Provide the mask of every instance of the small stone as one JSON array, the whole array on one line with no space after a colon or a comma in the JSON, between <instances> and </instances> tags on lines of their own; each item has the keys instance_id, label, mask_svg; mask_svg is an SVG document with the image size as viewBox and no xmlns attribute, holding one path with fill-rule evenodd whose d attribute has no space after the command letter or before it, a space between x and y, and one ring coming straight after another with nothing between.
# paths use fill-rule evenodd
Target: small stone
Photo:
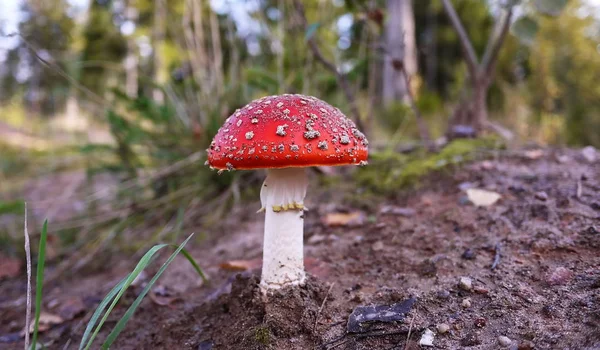
<instances>
[{"instance_id":1,"label":"small stone","mask_svg":"<svg viewBox=\"0 0 600 350\"><path fill-rule=\"evenodd\" d=\"M504 347L507 347L511 345L512 341L511 339L505 336L499 336L498 339L499 344Z\"/></svg>"},{"instance_id":2,"label":"small stone","mask_svg":"<svg viewBox=\"0 0 600 350\"><path fill-rule=\"evenodd\" d=\"M572 272L566 268L561 266L555 269L546 276L546 281L548 284L552 286L557 285L563 285L567 283L571 280L572 276Z\"/></svg>"},{"instance_id":3,"label":"small stone","mask_svg":"<svg viewBox=\"0 0 600 350\"><path fill-rule=\"evenodd\" d=\"M596 149L592 146L588 146L584 148L583 148L581 152L582 155L585 160L590 163L594 163L596 161L597 155Z\"/></svg>"},{"instance_id":4,"label":"small stone","mask_svg":"<svg viewBox=\"0 0 600 350\"><path fill-rule=\"evenodd\" d=\"M351 301L360 303L364 301L365 299L364 293L360 292L357 292L352 296Z\"/></svg>"},{"instance_id":5,"label":"small stone","mask_svg":"<svg viewBox=\"0 0 600 350\"><path fill-rule=\"evenodd\" d=\"M372 246L373 251L379 251L383 250L384 246L383 242L381 241L376 241Z\"/></svg>"},{"instance_id":6,"label":"small stone","mask_svg":"<svg viewBox=\"0 0 600 350\"><path fill-rule=\"evenodd\" d=\"M472 282L471 278L467 277L461 277L459 283L459 287L464 290L467 291L473 290L472 289Z\"/></svg>"},{"instance_id":7,"label":"small stone","mask_svg":"<svg viewBox=\"0 0 600 350\"><path fill-rule=\"evenodd\" d=\"M426 259L420 264L418 268L420 273L425 276L433 277L437 275L437 267L434 262L430 259Z\"/></svg>"},{"instance_id":8,"label":"small stone","mask_svg":"<svg viewBox=\"0 0 600 350\"><path fill-rule=\"evenodd\" d=\"M463 253L461 257L464 259L469 260L473 260L475 257L475 252L473 249L469 248L463 252Z\"/></svg>"},{"instance_id":9,"label":"small stone","mask_svg":"<svg viewBox=\"0 0 600 350\"><path fill-rule=\"evenodd\" d=\"M425 329L425 330L420 340L419 341L419 345L421 346L434 347L433 342L435 334L429 329Z\"/></svg>"},{"instance_id":10,"label":"small stone","mask_svg":"<svg viewBox=\"0 0 600 350\"><path fill-rule=\"evenodd\" d=\"M465 298L462 302L461 305L463 308L467 308L471 307L471 302L469 298Z\"/></svg>"},{"instance_id":11,"label":"small stone","mask_svg":"<svg viewBox=\"0 0 600 350\"><path fill-rule=\"evenodd\" d=\"M486 319L482 317L479 317L475 319L474 325L479 328L481 328L485 327L487 323Z\"/></svg>"},{"instance_id":12,"label":"small stone","mask_svg":"<svg viewBox=\"0 0 600 350\"><path fill-rule=\"evenodd\" d=\"M317 244L322 242L326 240L327 237L325 235L315 234L308 239L307 243L310 244Z\"/></svg>"},{"instance_id":13,"label":"small stone","mask_svg":"<svg viewBox=\"0 0 600 350\"><path fill-rule=\"evenodd\" d=\"M546 201L548 199L548 195L544 191L540 191L535 194L535 198L542 201Z\"/></svg>"},{"instance_id":14,"label":"small stone","mask_svg":"<svg viewBox=\"0 0 600 350\"><path fill-rule=\"evenodd\" d=\"M450 292L446 290L440 290L439 292L438 290L437 297L440 299L444 299L444 300L449 298L450 296Z\"/></svg>"},{"instance_id":15,"label":"small stone","mask_svg":"<svg viewBox=\"0 0 600 350\"><path fill-rule=\"evenodd\" d=\"M447 333L450 329L449 325L445 323L442 323L437 325L437 330L439 334L443 334Z\"/></svg>"},{"instance_id":16,"label":"small stone","mask_svg":"<svg viewBox=\"0 0 600 350\"><path fill-rule=\"evenodd\" d=\"M531 341L526 341L528 340L524 341L519 344L517 349L520 350L533 350L535 346L534 345Z\"/></svg>"},{"instance_id":17,"label":"small stone","mask_svg":"<svg viewBox=\"0 0 600 350\"><path fill-rule=\"evenodd\" d=\"M475 332L469 332L462 340L461 338L461 342L460 342L462 346L473 346L481 344L481 340L479 338L478 334Z\"/></svg>"}]
</instances>

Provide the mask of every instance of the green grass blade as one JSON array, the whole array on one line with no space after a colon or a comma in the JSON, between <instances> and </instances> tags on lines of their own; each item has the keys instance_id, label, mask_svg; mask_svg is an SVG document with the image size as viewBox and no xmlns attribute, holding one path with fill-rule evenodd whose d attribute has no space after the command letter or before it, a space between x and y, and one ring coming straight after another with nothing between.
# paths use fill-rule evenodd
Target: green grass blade
<instances>
[{"instance_id":1,"label":"green grass blade","mask_svg":"<svg viewBox=\"0 0 600 350\"><path fill-rule=\"evenodd\" d=\"M138 263L135 268L125 280L123 285L119 291L106 311L104 315L96 327L89 340L85 348L86 350L90 348L99 331L114 308L126 290L140 273L146 268L151 261L153 256L160 250L169 244L161 244L153 247L142 257Z\"/></svg>"},{"instance_id":2,"label":"green grass blade","mask_svg":"<svg viewBox=\"0 0 600 350\"><path fill-rule=\"evenodd\" d=\"M126 281L127 277L123 278L105 297L98 306L87 325L82 339L79 346L79 350L82 350L84 347L86 342L90 336L92 330L102 313L106 308L110 302L114 299L115 295L119 292Z\"/></svg>"},{"instance_id":3,"label":"green grass blade","mask_svg":"<svg viewBox=\"0 0 600 350\"><path fill-rule=\"evenodd\" d=\"M153 286L166 269L175 258L182 251L184 247L192 237L193 233L181 244L177 248L165 262L136 299L116 325L107 338L102 346L103 349L109 349L112 344L124 328L131 317L132 316L143 299L148 292ZM197 266L194 261L193 265ZM203 273L199 273L203 276Z\"/></svg>"},{"instance_id":4,"label":"green grass blade","mask_svg":"<svg viewBox=\"0 0 600 350\"><path fill-rule=\"evenodd\" d=\"M208 279L203 271L193 258L189 253L187 250L183 249L182 248L181 253L190 263L191 264L202 279L204 283L208 283Z\"/></svg>"},{"instance_id":5,"label":"green grass blade","mask_svg":"<svg viewBox=\"0 0 600 350\"><path fill-rule=\"evenodd\" d=\"M35 311L34 326L32 340L31 345L31 349L37 349L37 339L41 310L42 292L44 276L45 255L46 251L47 229L48 222L49 221L45 220L42 228L38 252L37 272L36 279L36 288ZM31 330L25 330L28 332Z\"/></svg>"}]
</instances>

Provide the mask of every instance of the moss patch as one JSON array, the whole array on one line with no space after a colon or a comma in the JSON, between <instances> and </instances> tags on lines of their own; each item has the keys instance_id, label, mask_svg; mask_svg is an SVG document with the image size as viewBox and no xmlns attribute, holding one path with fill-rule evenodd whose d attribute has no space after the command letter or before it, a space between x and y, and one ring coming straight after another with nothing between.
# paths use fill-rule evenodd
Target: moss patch
<instances>
[{"instance_id":1,"label":"moss patch","mask_svg":"<svg viewBox=\"0 0 600 350\"><path fill-rule=\"evenodd\" d=\"M429 154L423 150L407 155L391 151L370 154L369 165L358 170L355 175L357 182L368 190L377 193L384 193L390 190L400 189L417 184L428 175L437 172L450 170L452 166L460 165L466 162L482 157L488 151L502 147L497 139L484 138L480 139L459 139L453 141L437 153Z\"/></svg>"}]
</instances>

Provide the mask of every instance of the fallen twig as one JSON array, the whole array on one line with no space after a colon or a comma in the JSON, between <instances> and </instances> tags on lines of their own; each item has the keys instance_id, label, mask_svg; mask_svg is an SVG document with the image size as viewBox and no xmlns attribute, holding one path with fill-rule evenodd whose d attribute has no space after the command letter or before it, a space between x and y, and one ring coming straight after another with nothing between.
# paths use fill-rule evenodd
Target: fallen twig
<instances>
[{"instance_id":1,"label":"fallen twig","mask_svg":"<svg viewBox=\"0 0 600 350\"><path fill-rule=\"evenodd\" d=\"M29 349L30 322L31 320L31 256L30 243L27 222L27 204L25 201L24 218L24 231L26 260L27 270L27 285L26 308L25 331L25 340L24 349L27 350Z\"/></svg>"},{"instance_id":2,"label":"fallen twig","mask_svg":"<svg viewBox=\"0 0 600 350\"><path fill-rule=\"evenodd\" d=\"M316 316L315 321L313 328L313 333L316 328L321 314L323 310L328 297L335 283L332 283L329 288L320 307Z\"/></svg>"},{"instance_id":3,"label":"fallen twig","mask_svg":"<svg viewBox=\"0 0 600 350\"><path fill-rule=\"evenodd\" d=\"M414 318L415 320L416 311L411 318L411 323L410 323L406 340L404 350L408 349L408 344L411 336L412 328L414 324Z\"/></svg>"},{"instance_id":4,"label":"fallen twig","mask_svg":"<svg viewBox=\"0 0 600 350\"><path fill-rule=\"evenodd\" d=\"M491 267L492 271L493 270L499 265L501 256L501 243L497 243L495 246L495 254L493 263Z\"/></svg>"}]
</instances>

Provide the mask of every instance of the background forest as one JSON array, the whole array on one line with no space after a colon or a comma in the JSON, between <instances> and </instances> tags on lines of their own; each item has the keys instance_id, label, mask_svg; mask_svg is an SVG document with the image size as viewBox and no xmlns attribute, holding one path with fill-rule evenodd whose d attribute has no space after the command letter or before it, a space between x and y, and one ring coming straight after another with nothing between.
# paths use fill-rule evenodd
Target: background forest
<instances>
[{"instance_id":1,"label":"background forest","mask_svg":"<svg viewBox=\"0 0 600 350\"><path fill-rule=\"evenodd\" d=\"M240 106L257 97L285 92L315 95L335 105L354 118L359 118L371 134L386 138L410 140L418 135L401 70L394 69L394 61L402 57L414 100L433 138L444 134L456 105L464 97L470 69L457 34L440 0L408 1L325 0L303 1L302 15L293 1L245 0L181 1L153 0L105 1L65 0L29 1L3 0L0 23L4 36L0 42L0 100L2 123L34 132L69 129L89 134L86 138L102 140L114 107L135 103L134 110L160 114L165 118L174 118L168 127L193 136L203 145L212 136L223 119ZM486 99L491 119L516 133L518 138L553 144L600 145L600 91L597 82L600 77L600 10L597 2L588 0L515 2L509 33L502 45ZM478 58L482 55L511 1L454 0L453 4ZM326 64L310 49L313 40ZM339 83L342 76L348 89Z\"/></svg>"}]
</instances>

